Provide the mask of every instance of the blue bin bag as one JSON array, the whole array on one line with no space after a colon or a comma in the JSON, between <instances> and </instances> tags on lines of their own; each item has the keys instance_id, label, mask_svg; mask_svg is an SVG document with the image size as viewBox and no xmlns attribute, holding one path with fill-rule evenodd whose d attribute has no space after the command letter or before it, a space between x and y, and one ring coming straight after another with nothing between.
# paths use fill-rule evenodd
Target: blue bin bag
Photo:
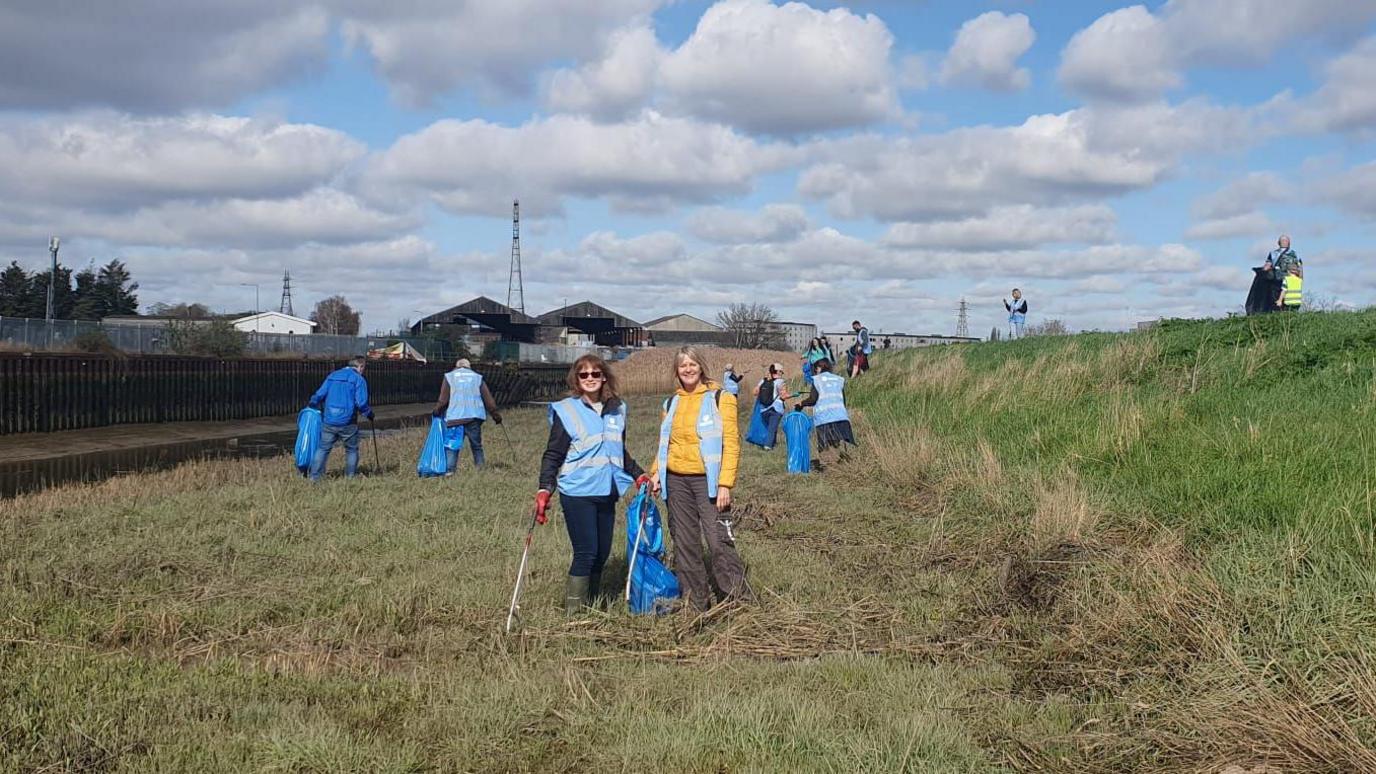
<instances>
[{"instance_id":1,"label":"blue bin bag","mask_svg":"<svg viewBox=\"0 0 1376 774\"><path fill-rule=\"evenodd\" d=\"M769 435L768 430L761 416L763 408L757 399L754 399L752 413L746 437L746 442L762 447L769 443Z\"/></svg>"},{"instance_id":2,"label":"blue bin bag","mask_svg":"<svg viewBox=\"0 0 1376 774\"><path fill-rule=\"evenodd\" d=\"M789 413L783 418L782 423L788 451L787 464L789 474L808 474L811 469L811 436L813 428L813 420L806 414L798 409Z\"/></svg>"},{"instance_id":3,"label":"blue bin bag","mask_svg":"<svg viewBox=\"0 0 1376 774\"><path fill-rule=\"evenodd\" d=\"M635 567L631 570L629 607L633 614L661 614L669 611L671 601L680 598L681 592L676 576L665 564L664 533L658 508L647 487L643 485L629 506L627 518L627 556L635 555ZM642 528L644 533L637 545L637 536ZM643 526L637 527L643 510Z\"/></svg>"},{"instance_id":4,"label":"blue bin bag","mask_svg":"<svg viewBox=\"0 0 1376 774\"><path fill-rule=\"evenodd\" d=\"M805 383L808 387L813 384L813 363L809 360L804 360L801 368Z\"/></svg>"},{"instance_id":5,"label":"blue bin bag","mask_svg":"<svg viewBox=\"0 0 1376 774\"><path fill-rule=\"evenodd\" d=\"M303 476L308 474L314 457L320 447L321 428L323 423L322 413L317 409L307 407L298 414L298 433L295 444L295 466Z\"/></svg>"},{"instance_id":6,"label":"blue bin bag","mask_svg":"<svg viewBox=\"0 0 1376 774\"><path fill-rule=\"evenodd\" d=\"M420 477L430 477L443 476L448 472L445 445L446 428L442 419L433 416L430 428L421 451L417 467L417 472Z\"/></svg>"},{"instance_id":7,"label":"blue bin bag","mask_svg":"<svg viewBox=\"0 0 1376 774\"><path fill-rule=\"evenodd\" d=\"M460 425L453 426L444 428L444 441L443 445L445 449L455 451L461 451L464 438L464 426Z\"/></svg>"}]
</instances>

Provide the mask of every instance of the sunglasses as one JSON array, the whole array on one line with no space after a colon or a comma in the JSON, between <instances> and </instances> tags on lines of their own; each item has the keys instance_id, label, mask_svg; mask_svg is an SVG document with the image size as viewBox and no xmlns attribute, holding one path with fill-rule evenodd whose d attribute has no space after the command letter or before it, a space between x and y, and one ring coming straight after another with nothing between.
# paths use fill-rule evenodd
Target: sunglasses
<instances>
[{"instance_id":1,"label":"sunglasses","mask_svg":"<svg viewBox=\"0 0 1376 774\"><path fill-rule=\"evenodd\" d=\"M603 372L599 370L593 371L582 371L577 373L577 377L580 379L599 379L603 378Z\"/></svg>"}]
</instances>

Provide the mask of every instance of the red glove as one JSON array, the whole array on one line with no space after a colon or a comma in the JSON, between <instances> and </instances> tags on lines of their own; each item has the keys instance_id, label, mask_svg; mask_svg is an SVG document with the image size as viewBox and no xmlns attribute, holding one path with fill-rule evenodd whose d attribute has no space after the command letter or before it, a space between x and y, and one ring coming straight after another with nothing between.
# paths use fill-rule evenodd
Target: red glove
<instances>
[{"instance_id":1,"label":"red glove","mask_svg":"<svg viewBox=\"0 0 1376 774\"><path fill-rule=\"evenodd\" d=\"M535 519L537 524L543 525L547 523L546 511L552 494L546 490L539 490L535 498Z\"/></svg>"},{"instance_id":2,"label":"red glove","mask_svg":"<svg viewBox=\"0 0 1376 774\"><path fill-rule=\"evenodd\" d=\"M634 486L637 488L650 485L652 478L647 474L642 473L634 482Z\"/></svg>"}]
</instances>

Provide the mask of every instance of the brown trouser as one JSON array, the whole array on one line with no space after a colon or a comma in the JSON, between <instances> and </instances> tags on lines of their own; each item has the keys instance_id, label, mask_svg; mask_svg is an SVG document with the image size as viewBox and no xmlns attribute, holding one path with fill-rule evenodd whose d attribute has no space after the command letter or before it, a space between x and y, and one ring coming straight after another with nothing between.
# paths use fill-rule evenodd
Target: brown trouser
<instances>
[{"instance_id":1,"label":"brown trouser","mask_svg":"<svg viewBox=\"0 0 1376 774\"><path fill-rule=\"evenodd\" d=\"M730 513L718 513L713 500L709 498L706 477L701 475L680 475L670 472L667 477L668 526L673 543L673 567L686 598L697 610L706 610L711 606L713 597L708 581L707 564L703 549L704 538L710 552L713 578L723 598L747 596L744 568L727 525L723 523L730 519Z\"/></svg>"}]
</instances>

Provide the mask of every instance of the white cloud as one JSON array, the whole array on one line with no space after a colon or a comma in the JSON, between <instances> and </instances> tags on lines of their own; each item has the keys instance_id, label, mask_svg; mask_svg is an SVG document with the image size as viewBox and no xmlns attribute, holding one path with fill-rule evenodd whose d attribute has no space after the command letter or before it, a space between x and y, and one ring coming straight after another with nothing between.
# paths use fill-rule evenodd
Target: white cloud
<instances>
[{"instance_id":1,"label":"white cloud","mask_svg":"<svg viewBox=\"0 0 1376 774\"><path fill-rule=\"evenodd\" d=\"M881 242L891 247L950 248L960 250L991 250L1034 247L1057 243L1103 243L1112 241L1115 235L1117 220L1114 211L1105 205L1086 205L1062 208L1040 208L1029 205L1011 205L992 209L988 214L955 221L943 221L924 223L897 223L890 227Z\"/></svg>"},{"instance_id":2,"label":"white cloud","mask_svg":"<svg viewBox=\"0 0 1376 774\"><path fill-rule=\"evenodd\" d=\"M365 152L362 145L340 132L312 125L255 121L251 119L210 115L141 119L115 114L93 114L74 118L44 119L10 118L0 125L0 167L7 171L0 179L0 195L36 202L125 209L172 199L205 199L222 197L269 198L292 196L311 190L341 173Z\"/></svg>"},{"instance_id":3,"label":"white cloud","mask_svg":"<svg viewBox=\"0 0 1376 774\"><path fill-rule=\"evenodd\" d=\"M793 1L777 7L767 0L722 0L705 11L691 37L663 62L662 79L669 102L685 113L741 127L751 131L785 135L863 125L895 115L898 111L890 55L893 39L885 24L875 15L858 16L843 8L824 12Z\"/></svg>"},{"instance_id":4,"label":"white cloud","mask_svg":"<svg viewBox=\"0 0 1376 774\"><path fill-rule=\"evenodd\" d=\"M727 195L749 192L756 175L785 166L797 159L797 151L787 147L761 144L726 127L664 116L648 111L626 123L599 124L585 118L563 115L535 120L516 128L481 121L442 120L400 140L373 159L365 177L372 196L388 201L404 190L426 192L442 207L456 213L505 214L513 197L521 198L523 209L533 215L559 213L564 197L604 198L621 208L655 208L688 202L709 202Z\"/></svg>"},{"instance_id":5,"label":"white cloud","mask_svg":"<svg viewBox=\"0 0 1376 774\"><path fill-rule=\"evenodd\" d=\"M0 105L11 108L111 107L139 112L225 105L266 87L277 85L323 66L327 57L328 15L319 5L265 0L207 0L191 3L156 0L123 0L117 3L13 2L0 5Z\"/></svg>"},{"instance_id":6,"label":"white cloud","mask_svg":"<svg viewBox=\"0 0 1376 774\"><path fill-rule=\"evenodd\" d=\"M1253 172L1229 184L1218 191L1197 200L1191 208L1195 217L1205 220L1220 219L1251 213L1258 205L1279 201L1288 197L1288 185L1273 173L1267 172Z\"/></svg>"},{"instance_id":7,"label":"white cloud","mask_svg":"<svg viewBox=\"0 0 1376 774\"><path fill-rule=\"evenodd\" d=\"M577 69L561 69L552 74L546 87L546 104L554 111L581 113L608 120L624 119L636 112L647 103L655 86L659 68L665 53L661 48L651 27L644 25L620 29L612 34L602 58Z\"/></svg>"},{"instance_id":8,"label":"white cloud","mask_svg":"<svg viewBox=\"0 0 1376 774\"><path fill-rule=\"evenodd\" d=\"M1025 68L1017 68L1017 61L1034 43L1036 35L1026 15L1022 14L1007 15L997 11L991 11L965 22L961 27L941 66L940 78L943 84L972 85L995 91L1009 92L1022 90L1030 84L1030 72Z\"/></svg>"},{"instance_id":9,"label":"white cloud","mask_svg":"<svg viewBox=\"0 0 1376 774\"><path fill-rule=\"evenodd\" d=\"M1376 219L1376 162L1370 162L1353 168L1330 178L1313 182L1312 189L1317 199L1367 220Z\"/></svg>"},{"instance_id":10,"label":"white cloud","mask_svg":"<svg viewBox=\"0 0 1376 774\"><path fill-rule=\"evenodd\" d=\"M1217 240L1244 237L1255 237L1260 234L1272 234L1279 228L1268 216L1260 212L1248 212L1242 214L1205 220L1191 225L1185 232L1185 238L1200 240Z\"/></svg>"},{"instance_id":11,"label":"white cloud","mask_svg":"<svg viewBox=\"0 0 1376 774\"><path fill-rule=\"evenodd\" d=\"M1185 68L1202 65L1246 66L1262 62L1291 50L1287 43L1311 36L1350 36L1361 31L1376 15L1376 3L1371 0L1311 0L1301 3L1278 3L1271 0L1170 0L1155 14L1140 4L1107 13L1073 37L1064 50L1059 74L1062 82L1071 89L1094 98L1131 101L1158 98L1163 92L1181 85Z\"/></svg>"},{"instance_id":12,"label":"white cloud","mask_svg":"<svg viewBox=\"0 0 1376 774\"><path fill-rule=\"evenodd\" d=\"M1176 106L1159 104L1128 108L1088 107L1061 114L1032 116L1019 126L961 128L943 134L901 138L862 136L821 144L813 152L818 161L801 175L799 189L803 194L827 201L833 213L843 217L872 217L888 221L919 221L981 215L1000 205L1052 206L1091 200L1151 187L1173 172L1184 156L1192 152L1242 147L1248 139L1248 117L1244 112L1215 107L1199 100Z\"/></svg>"},{"instance_id":13,"label":"white cloud","mask_svg":"<svg viewBox=\"0 0 1376 774\"><path fill-rule=\"evenodd\" d=\"M1313 96L1300 102L1291 112L1291 118L1295 125L1302 130L1347 132L1376 130L1376 37L1369 37L1348 52L1327 64L1325 68L1325 81Z\"/></svg>"},{"instance_id":14,"label":"white cloud","mask_svg":"<svg viewBox=\"0 0 1376 774\"><path fill-rule=\"evenodd\" d=\"M704 208L693 214L686 224L689 231L695 236L705 241L726 244L787 242L797 238L810 228L810 222L804 210L797 205L770 204L757 213L746 212L719 207Z\"/></svg>"},{"instance_id":15,"label":"white cloud","mask_svg":"<svg viewBox=\"0 0 1376 774\"><path fill-rule=\"evenodd\" d=\"M366 0L339 0L345 40L366 50L398 96L409 104L429 104L435 97L463 87L476 87L487 95L499 97L523 96L529 93L534 74L551 63L565 61L585 62L598 55L613 31L639 20L663 3L659 0L500 0L416 0L403 4Z\"/></svg>"},{"instance_id":16,"label":"white cloud","mask_svg":"<svg viewBox=\"0 0 1376 774\"><path fill-rule=\"evenodd\" d=\"M1076 33L1064 49L1059 74L1060 81L1072 90L1096 98L1129 100L1151 98L1180 85L1182 78L1176 69L1169 36L1160 20L1144 7L1137 5L1114 11L1099 18L1087 28Z\"/></svg>"}]
</instances>

